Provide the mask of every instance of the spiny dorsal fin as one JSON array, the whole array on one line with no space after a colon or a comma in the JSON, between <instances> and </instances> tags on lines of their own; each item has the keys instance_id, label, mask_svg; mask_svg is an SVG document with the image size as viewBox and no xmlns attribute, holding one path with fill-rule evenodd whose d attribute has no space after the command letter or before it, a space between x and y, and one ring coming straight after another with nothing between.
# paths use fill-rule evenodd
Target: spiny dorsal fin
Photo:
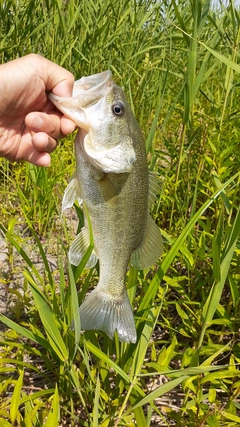
<instances>
[{"instance_id":1,"label":"spiny dorsal fin","mask_svg":"<svg viewBox=\"0 0 240 427\"><path fill-rule=\"evenodd\" d=\"M77 200L80 205L82 202L80 195L80 187L79 183L75 174L74 174L66 189L65 190L63 197L62 204L62 212L63 212L68 208L72 207L75 201Z\"/></svg>"},{"instance_id":2,"label":"spiny dorsal fin","mask_svg":"<svg viewBox=\"0 0 240 427\"><path fill-rule=\"evenodd\" d=\"M88 229L84 226L81 231L76 237L72 244L71 245L69 251L69 255L68 253L70 263L76 266L78 266L82 258L86 252L90 244L90 241ZM97 262L98 258L93 250L92 253L89 258L85 267L87 268L91 268L95 266Z\"/></svg>"},{"instance_id":3,"label":"spiny dorsal fin","mask_svg":"<svg viewBox=\"0 0 240 427\"><path fill-rule=\"evenodd\" d=\"M163 251L163 245L162 238L160 230L153 220L149 215L147 220L147 224L142 242L138 248L132 253L130 262L133 267L137 269L142 269L147 268L154 264L159 258Z\"/></svg>"}]
</instances>

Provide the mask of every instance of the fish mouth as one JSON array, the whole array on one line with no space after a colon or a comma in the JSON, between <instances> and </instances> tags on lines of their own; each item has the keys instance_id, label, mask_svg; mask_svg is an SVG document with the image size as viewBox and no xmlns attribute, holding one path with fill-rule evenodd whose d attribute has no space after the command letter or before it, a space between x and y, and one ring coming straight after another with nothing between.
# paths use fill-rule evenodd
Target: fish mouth
<instances>
[{"instance_id":1,"label":"fish mouth","mask_svg":"<svg viewBox=\"0 0 240 427\"><path fill-rule=\"evenodd\" d=\"M51 92L49 95L51 102L67 117L73 121L79 127L89 132L89 125L84 112L84 108L90 107L95 104L112 89L113 85L112 74L110 70L82 78L74 82L72 97L61 97L56 95Z\"/></svg>"},{"instance_id":2,"label":"fish mouth","mask_svg":"<svg viewBox=\"0 0 240 427\"><path fill-rule=\"evenodd\" d=\"M102 94L106 93L106 87L112 87L112 75L110 70L107 71L89 76L85 77L84 76L78 80L74 83L73 92L73 97L82 95L84 100L84 98L90 99L93 98L93 101L95 101L96 93L98 94L97 98ZM86 105L82 105L83 108Z\"/></svg>"}]
</instances>

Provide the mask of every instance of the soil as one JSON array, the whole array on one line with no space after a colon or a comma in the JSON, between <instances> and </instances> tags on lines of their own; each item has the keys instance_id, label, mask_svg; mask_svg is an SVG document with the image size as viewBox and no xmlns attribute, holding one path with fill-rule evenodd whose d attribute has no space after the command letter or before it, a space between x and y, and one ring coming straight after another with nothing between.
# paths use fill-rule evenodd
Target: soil
<instances>
[{"instance_id":1,"label":"soil","mask_svg":"<svg viewBox=\"0 0 240 427\"><path fill-rule=\"evenodd\" d=\"M15 303L17 303L16 295L15 291L19 292L23 296L23 287L24 279L23 268L28 266L23 258L11 243L6 238L0 229L0 314L10 315ZM68 230L69 236L73 235L72 240L73 240L77 230L78 222L77 215L73 209L67 211L67 215L66 218L56 218L55 223L55 227L56 231L53 234L46 237L39 237L51 270L53 273L58 275L59 241L59 236L64 236L63 230L62 226L64 220L64 225ZM42 276L44 273L44 264L38 247L35 240L29 231L20 226L15 226L14 232L20 237L21 241L20 245L34 264L34 265ZM64 246L68 247L68 243L64 241ZM64 237L60 239L62 244Z\"/></svg>"}]
</instances>

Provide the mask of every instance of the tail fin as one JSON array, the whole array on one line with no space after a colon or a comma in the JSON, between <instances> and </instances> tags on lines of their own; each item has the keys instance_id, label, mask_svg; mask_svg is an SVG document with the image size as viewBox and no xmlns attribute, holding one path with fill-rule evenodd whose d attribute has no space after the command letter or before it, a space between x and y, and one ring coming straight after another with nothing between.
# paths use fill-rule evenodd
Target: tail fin
<instances>
[{"instance_id":1,"label":"tail fin","mask_svg":"<svg viewBox=\"0 0 240 427\"><path fill-rule=\"evenodd\" d=\"M106 298L105 294L96 287L86 298L79 310L80 311L81 329L84 330L103 330L112 340L114 335L115 329L118 333L119 339L122 342L130 342L135 343L137 338L133 313L127 294L123 298L121 301L116 301Z\"/></svg>"}]
</instances>

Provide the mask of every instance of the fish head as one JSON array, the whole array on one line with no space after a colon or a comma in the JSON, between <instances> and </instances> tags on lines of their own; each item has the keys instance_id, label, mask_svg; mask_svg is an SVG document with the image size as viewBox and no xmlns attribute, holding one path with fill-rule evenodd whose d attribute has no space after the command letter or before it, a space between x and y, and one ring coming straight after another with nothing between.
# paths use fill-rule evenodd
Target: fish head
<instances>
[{"instance_id":1,"label":"fish head","mask_svg":"<svg viewBox=\"0 0 240 427\"><path fill-rule=\"evenodd\" d=\"M79 138L77 138L75 144L82 144L81 149L88 161L97 168L105 172L121 173L130 172L136 159L136 139L134 136L136 129L140 130L122 89L115 84L112 78L110 70L105 72L82 78L74 83L72 98L59 97L51 93L49 97L59 110L72 120L80 129Z\"/></svg>"}]
</instances>

